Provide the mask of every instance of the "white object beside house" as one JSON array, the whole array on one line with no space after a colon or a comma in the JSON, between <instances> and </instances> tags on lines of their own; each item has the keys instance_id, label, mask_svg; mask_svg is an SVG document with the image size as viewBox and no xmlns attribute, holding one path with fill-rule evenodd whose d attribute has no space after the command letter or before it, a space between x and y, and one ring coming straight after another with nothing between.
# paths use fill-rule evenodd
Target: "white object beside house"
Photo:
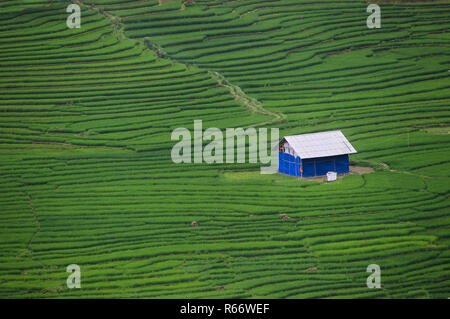
<instances>
[{"instance_id":1,"label":"white object beside house","mask_svg":"<svg viewBox=\"0 0 450 319\"><path fill-rule=\"evenodd\" d=\"M335 181L337 178L337 172L331 172L331 171L327 173L327 181Z\"/></svg>"}]
</instances>

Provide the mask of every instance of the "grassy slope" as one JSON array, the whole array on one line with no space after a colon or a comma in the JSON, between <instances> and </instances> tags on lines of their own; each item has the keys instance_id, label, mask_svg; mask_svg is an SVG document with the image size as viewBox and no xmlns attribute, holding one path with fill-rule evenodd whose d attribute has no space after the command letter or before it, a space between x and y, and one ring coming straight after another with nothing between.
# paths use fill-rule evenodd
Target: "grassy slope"
<instances>
[{"instance_id":1,"label":"grassy slope","mask_svg":"<svg viewBox=\"0 0 450 319\"><path fill-rule=\"evenodd\" d=\"M83 8L82 30L65 28L65 4L41 5L26 0L20 8L12 1L1 2L0 29L0 173L2 177L0 229L0 297L105 297L448 297L449 277L448 157L449 153L448 123L449 47L447 3L383 6L382 30L367 30L363 2L301 4L297 1L197 1L196 6L184 8L177 1L161 7L147 1L98 1L84 1L96 5L95 10ZM285 114L288 120L273 124L283 135L341 128L360 152L351 159L373 163L387 163L390 167L365 176L348 176L331 184L301 181L283 176L262 176L251 171L235 173L228 170L253 169L255 165L174 165L170 159L170 131L177 127L192 127L193 119L203 119L205 127L238 127L267 122L270 118L249 112L206 72L216 71L272 112ZM77 262L82 268L82 290L70 290L65 287L65 266ZM372 262L381 265L383 290L370 290L365 286L366 266ZM123 33L98 11L122 18ZM292 218L284 222L278 217L283 212ZM201 227L189 228L190 221L197 220ZM143 42L164 56L159 58Z\"/></svg>"}]
</instances>

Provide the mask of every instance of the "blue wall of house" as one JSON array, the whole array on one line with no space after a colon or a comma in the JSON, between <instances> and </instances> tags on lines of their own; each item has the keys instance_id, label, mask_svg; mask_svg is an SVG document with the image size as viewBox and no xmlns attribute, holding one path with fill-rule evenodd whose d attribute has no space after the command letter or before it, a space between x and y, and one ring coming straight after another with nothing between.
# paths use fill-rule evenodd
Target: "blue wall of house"
<instances>
[{"instance_id":1,"label":"blue wall of house","mask_svg":"<svg viewBox=\"0 0 450 319\"><path fill-rule=\"evenodd\" d=\"M279 152L279 172L285 174L293 176L304 177L325 176L327 172L332 171L339 173L349 173L349 158L348 154L342 155L301 160L299 157L295 157L287 153ZM299 171L301 166L303 170L303 174Z\"/></svg>"}]
</instances>

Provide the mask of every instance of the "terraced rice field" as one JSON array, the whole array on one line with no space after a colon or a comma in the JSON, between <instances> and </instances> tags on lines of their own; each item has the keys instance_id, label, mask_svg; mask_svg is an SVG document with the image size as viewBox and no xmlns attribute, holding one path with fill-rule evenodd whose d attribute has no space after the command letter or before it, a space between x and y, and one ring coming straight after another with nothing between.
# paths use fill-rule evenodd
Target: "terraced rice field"
<instances>
[{"instance_id":1,"label":"terraced rice field","mask_svg":"<svg viewBox=\"0 0 450 319\"><path fill-rule=\"evenodd\" d=\"M367 29L367 3L360 1L304 1L296 0L196 1L192 6L176 1L160 5L158 1L122 0L74 1L82 6L82 28L67 29L67 1L1 1L0 7L0 298L20 297L259 298L364 298L448 298L450 291L449 142L450 60L450 2L382 4L382 29ZM354 165L374 167L374 173L347 175L332 183L296 179L282 175L259 175L259 164L174 164L170 158L172 130L178 127L192 128L195 119L203 119L203 127L280 127L280 136L341 129L359 153L350 157ZM66 265L79 264L82 272L82 289L67 289ZM367 289L368 264L380 264L382 289ZM200 226L189 227L194 219Z\"/></svg>"}]
</instances>

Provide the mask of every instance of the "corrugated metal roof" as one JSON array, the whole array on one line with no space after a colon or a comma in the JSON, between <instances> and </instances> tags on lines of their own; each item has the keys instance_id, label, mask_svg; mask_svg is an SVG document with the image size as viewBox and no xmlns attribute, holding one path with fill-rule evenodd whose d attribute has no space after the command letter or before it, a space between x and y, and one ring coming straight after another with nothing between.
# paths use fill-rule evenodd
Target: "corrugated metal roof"
<instances>
[{"instance_id":1,"label":"corrugated metal roof","mask_svg":"<svg viewBox=\"0 0 450 319\"><path fill-rule=\"evenodd\" d=\"M295 151L300 158L304 159L349 154L357 153L357 152L346 138L341 131L337 130L338 131L333 131L287 136L283 137Z\"/></svg>"}]
</instances>

